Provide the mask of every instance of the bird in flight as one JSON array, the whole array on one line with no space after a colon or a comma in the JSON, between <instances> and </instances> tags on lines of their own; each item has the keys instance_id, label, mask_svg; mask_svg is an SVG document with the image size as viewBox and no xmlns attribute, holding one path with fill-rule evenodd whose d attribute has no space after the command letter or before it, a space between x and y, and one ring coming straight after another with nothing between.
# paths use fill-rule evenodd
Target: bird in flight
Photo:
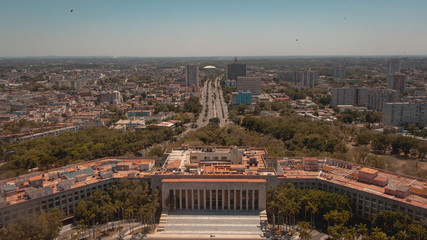
<instances>
[{"instance_id":1,"label":"bird in flight","mask_svg":"<svg viewBox=\"0 0 427 240\"><path fill-rule=\"evenodd\" d=\"M72 14L74 10L72 9L70 11Z\"/></svg>"}]
</instances>

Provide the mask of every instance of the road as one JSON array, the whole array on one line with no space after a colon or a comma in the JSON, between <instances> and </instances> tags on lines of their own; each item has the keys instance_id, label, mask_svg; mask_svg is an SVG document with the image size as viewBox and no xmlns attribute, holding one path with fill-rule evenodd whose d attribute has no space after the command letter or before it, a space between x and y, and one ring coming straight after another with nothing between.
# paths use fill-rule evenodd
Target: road
<instances>
[{"instance_id":1,"label":"road","mask_svg":"<svg viewBox=\"0 0 427 240\"><path fill-rule=\"evenodd\" d=\"M228 121L229 116L228 115L228 109L224 99L222 89L220 85L220 81L221 77L219 76L214 79L210 79L206 81L201 91L201 95L200 100L203 107L198 119L197 122L198 127L202 127L207 125L209 123L209 119L217 117L220 121L220 127L224 127Z\"/></svg>"},{"instance_id":2,"label":"road","mask_svg":"<svg viewBox=\"0 0 427 240\"><path fill-rule=\"evenodd\" d=\"M196 128L190 128L191 124L187 124L186 127L187 129L176 137L176 140L178 140L185 136L189 132L197 130L198 128L206 126L209 122L209 119L217 117L220 121L219 123L220 127L224 127L229 121L229 117L227 105L226 105L220 83L221 76L219 76L214 79L210 79L206 82L201 90L201 94L200 101L202 105L202 109L196 122L197 126ZM157 144L142 150L140 152L142 156L146 156L149 151L155 147L159 147L165 148L171 141L164 141L164 142Z\"/></svg>"}]
</instances>

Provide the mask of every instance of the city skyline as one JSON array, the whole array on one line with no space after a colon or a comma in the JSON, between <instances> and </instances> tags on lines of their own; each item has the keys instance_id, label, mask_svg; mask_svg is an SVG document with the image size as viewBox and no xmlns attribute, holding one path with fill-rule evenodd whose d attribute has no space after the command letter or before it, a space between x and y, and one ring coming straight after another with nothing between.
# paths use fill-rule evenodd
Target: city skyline
<instances>
[{"instance_id":1,"label":"city skyline","mask_svg":"<svg viewBox=\"0 0 427 240\"><path fill-rule=\"evenodd\" d=\"M353 2L327 1L320 4L314 1L212 1L129 1L125 4L111 1L84 1L62 2L42 1L38 2L26 1L0 2L0 30L2 34L0 41L0 57L55 56L120 56L143 57L226 56L264 56L363 55L427 55L427 32L422 25L427 19L423 12L427 7L427 3L422 1L401 2L397 1L363 1Z\"/></svg>"}]
</instances>

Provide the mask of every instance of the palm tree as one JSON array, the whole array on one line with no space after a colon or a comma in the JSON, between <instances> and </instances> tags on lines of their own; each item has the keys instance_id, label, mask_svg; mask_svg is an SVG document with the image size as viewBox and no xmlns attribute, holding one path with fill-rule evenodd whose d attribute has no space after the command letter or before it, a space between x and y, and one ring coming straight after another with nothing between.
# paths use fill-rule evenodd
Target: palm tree
<instances>
[{"instance_id":1,"label":"palm tree","mask_svg":"<svg viewBox=\"0 0 427 240\"><path fill-rule=\"evenodd\" d=\"M94 228L94 227L96 223L96 217L98 212L98 208L94 206L93 206L89 209L88 216L88 223L91 219L92 220L92 224L91 228ZM95 234L94 229L93 230L93 235ZM89 229L89 233L90 235L90 231Z\"/></svg>"},{"instance_id":2,"label":"palm tree","mask_svg":"<svg viewBox=\"0 0 427 240\"><path fill-rule=\"evenodd\" d=\"M281 231L280 227L280 223L283 223L283 230L285 231L287 230L287 226L285 229L285 218L287 221L287 216L289 211L288 210L288 205L286 204L281 204L283 203L279 204L278 205L277 211L279 227L279 231Z\"/></svg>"},{"instance_id":3,"label":"palm tree","mask_svg":"<svg viewBox=\"0 0 427 240\"><path fill-rule=\"evenodd\" d=\"M355 227L350 227L348 228L344 228L344 239L353 240L358 236L357 231Z\"/></svg>"},{"instance_id":4,"label":"palm tree","mask_svg":"<svg viewBox=\"0 0 427 240\"><path fill-rule=\"evenodd\" d=\"M369 236L369 231L366 225L367 224L361 223L357 226L357 229L358 237L362 239L363 240L368 238Z\"/></svg>"},{"instance_id":5,"label":"palm tree","mask_svg":"<svg viewBox=\"0 0 427 240\"><path fill-rule=\"evenodd\" d=\"M293 231L295 231L296 219L296 214L298 214L300 210L300 206L299 203L296 202L295 199L293 199L289 201L289 211L291 218L291 223L293 227Z\"/></svg>"},{"instance_id":6,"label":"palm tree","mask_svg":"<svg viewBox=\"0 0 427 240\"><path fill-rule=\"evenodd\" d=\"M397 237L396 239L402 240L406 240L410 238L410 237L406 230L401 230L397 233L396 237Z\"/></svg>"},{"instance_id":7,"label":"palm tree","mask_svg":"<svg viewBox=\"0 0 427 240\"><path fill-rule=\"evenodd\" d=\"M108 224L111 219L114 223L113 215L115 211L115 209L114 205L110 202L108 203L106 203L103 207L103 213L106 219L106 229L108 232ZM113 227L114 229L114 224Z\"/></svg>"},{"instance_id":8,"label":"palm tree","mask_svg":"<svg viewBox=\"0 0 427 240\"><path fill-rule=\"evenodd\" d=\"M298 230L300 237L301 240L309 240L311 237L311 230L309 230L310 228L310 223L309 223L305 221L301 221L297 223L298 227Z\"/></svg>"},{"instance_id":9,"label":"palm tree","mask_svg":"<svg viewBox=\"0 0 427 240\"><path fill-rule=\"evenodd\" d=\"M380 240L387 239L387 235L378 228L377 227L373 229L372 228L372 232L370 238L370 239L375 240Z\"/></svg>"},{"instance_id":10,"label":"palm tree","mask_svg":"<svg viewBox=\"0 0 427 240\"><path fill-rule=\"evenodd\" d=\"M273 199L268 205L267 211L270 215L271 213L273 225L273 230L275 233L275 220L277 212L278 212L279 206Z\"/></svg>"},{"instance_id":11,"label":"palm tree","mask_svg":"<svg viewBox=\"0 0 427 240\"><path fill-rule=\"evenodd\" d=\"M127 213L129 224L130 229L132 232L132 227L131 218L133 215L133 213L135 209L133 206L129 206L129 207L125 209L126 214Z\"/></svg>"},{"instance_id":12,"label":"palm tree","mask_svg":"<svg viewBox=\"0 0 427 240\"><path fill-rule=\"evenodd\" d=\"M114 215L116 211L116 205L114 203L110 202L108 205L109 211L110 216L111 214L111 219L113 227L114 230Z\"/></svg>"},{"instance_id":13,"label":"palm tree","mask_svg":"<svg viewBox=\"0 0 427 240\"><path fill-rule=\"evenodd\" d=\"M306 207L305 206L306 211L310 211L311 215L311 221L310 221L312 229L314 227L314 223L315 215L318 211L318 209L316 205L310 201L308 201Z\"/></svg>"}]
</instances>

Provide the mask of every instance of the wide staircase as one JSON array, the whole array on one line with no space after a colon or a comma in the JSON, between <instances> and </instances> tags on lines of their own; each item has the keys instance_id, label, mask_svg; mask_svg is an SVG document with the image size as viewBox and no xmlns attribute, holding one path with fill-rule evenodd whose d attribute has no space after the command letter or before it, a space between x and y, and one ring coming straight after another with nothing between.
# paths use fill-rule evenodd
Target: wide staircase
<instances>
[{"instance_id":1,"label":"wide staircase","mask_svg":"<svg viewBox=\"0 0 427 240\"><path fill-rule=\"evenodd\" d=\"M195 238L199 239L206 238L213 238L256 239L262 239L263 234L262 229L262 221L266 219L265 211L234 211L218 210L214 211L204 210L180 210L178 211L162 212L161 218L156 233L148 238L154 238L158 239L171 237L178 238Z\"/></svg>"}]
</instances>

